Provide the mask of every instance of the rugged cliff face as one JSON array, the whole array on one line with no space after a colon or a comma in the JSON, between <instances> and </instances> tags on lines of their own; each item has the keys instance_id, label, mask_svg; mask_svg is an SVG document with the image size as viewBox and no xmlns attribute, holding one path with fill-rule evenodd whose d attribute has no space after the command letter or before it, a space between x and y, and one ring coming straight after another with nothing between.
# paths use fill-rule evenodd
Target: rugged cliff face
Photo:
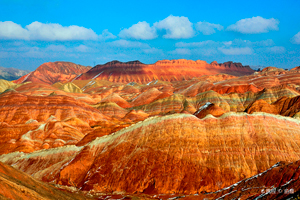
<instances>
[{"instance_id":1,"label":"rugged cliff face","mask_svg":"<svg viewBox=\"0 0 300 200\"><path fill-rule=\"evenodd\" d=\"M34 71L23 76L19 79L13 82L18 83L22 83L28 81L39 83L49 84L51 85L57 82L63 82L70 81L74 78L82 73L84 73L90 69L92 67L87 67L69 62L47 62L49 63L45 63L40 66Z\"/></svg>"},{"instance_id":2,"label":"rugged cliff face","mask_svg":"<svg viewBox=\"0 0 300 200\"><path fill-rule=\"evenodd\" d=\"M223 73L240 76L245 75L251 75L254 71L248 66L244 66L239 63L228 62L221 64L214 63L210 64L204 61L196 61L180 59L181 60L164 60L158 61L154 64L144 64L138 61L135 61L123 63L118 61L114 61L107 63L103 65L98 65L91 69L87 72L75 79L78 80L86 80L90 79L103 80L107 80L113 82L117 82L128 83L133 82L142 83L146 84L154 80L169 81L179 81L193 79L191 78L206 75L210 75Z\"/></svg>"}]
</instances>

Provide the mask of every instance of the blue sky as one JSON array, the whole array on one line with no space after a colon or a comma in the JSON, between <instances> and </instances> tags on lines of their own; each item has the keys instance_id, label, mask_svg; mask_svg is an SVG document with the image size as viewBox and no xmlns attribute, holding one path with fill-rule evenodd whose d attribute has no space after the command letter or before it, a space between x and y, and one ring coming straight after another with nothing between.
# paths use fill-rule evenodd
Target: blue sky
<instances>
[{"instance_id":1,"label":"blue sky","mask_svg":"<svg viewBox=\"0 0 300 200\"><path fill-rule=\"evenodd\" d=\"M250 1L190 1L167 0L123 1L116 0L106 1L94 1L46 0L42 1L28 0L0 0L0 66L33 70L43 63L51 61L68 61L84 65L102 64L114 60L126 61L137 60L146 63L152 63L164 59L185 59L224 62L229 61L240 62L245 65L256 66L274 66L284 68L292 68L300 65L300 1L296 0Z\"/></svg>"}]
</instances>

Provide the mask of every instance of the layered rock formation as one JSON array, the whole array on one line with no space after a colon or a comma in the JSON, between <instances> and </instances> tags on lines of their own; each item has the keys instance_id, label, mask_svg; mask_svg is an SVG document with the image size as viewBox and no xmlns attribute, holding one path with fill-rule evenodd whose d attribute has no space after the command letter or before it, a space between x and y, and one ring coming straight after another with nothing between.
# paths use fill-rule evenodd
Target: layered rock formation
<instances>
[{"instance_id":1,"label":"layered rock formation","mask_svg":"<svg viewBox=\"0 0 300 200\"><path fill-rule=\"evenodd\" d=\"M49 63L45 63L40 66L34 71L28 74L23 76L19 79L13 82L17 83L21 83L29 81L36 83L40 83L49 84L51 85L57 82L63 82L70 81L79 75L87 71L92 67L87 67L69 62L47 62Z\"/></svg>"},{"instance_id":2,"label":"layered rock formation","mask_svg":"<svg viewBox=\"0 0 300 200\"><path fill-rule=\"evenodd\" d=\"M99 110L79 101L77 101L72 97L56 95L43 97L39 96L30 96L24 95L15 91L9 91L0 95L0 148L0 154L16 151L30 152L41 149L46 149L66 145L75 144L79 141L89 132L93 130L90 126L90 124L100 121L106 121L107 117L102 114Z\"/></svg>"},{"instance_id":3,"label":"layered rock formation","mask_svg":"<svg viewBox=\"0 0 300 200\"><path fill-rule=\"evenodd\" d=\"M298 68L289 71L273 67L269 67L253 74L250 68L231 62L220 64L214 62L210 64L203 61L174 60L170 61L164 60L151 65L146 65L137 61L125 63L115 61L103 65L99 65L84 73L87 68L68 63L46 63L34 72L20 80L21 84L0 80L0 160L19 169L40 180L60 184L95 195L102 193L104 200L109 195L118 193L116 198L125 198L127 194L150 194L141 198L151 197L163 199L183 197L178 194L184 194L186 198L197 199L224 199L261 197L270 199L279 197L264 195L258 191L271 186L284 187L295 180L298 173L294 168L297 164L272 166L280 161L293 162L300 159L299 138L300 98L300 73ZM251 177L258 173L263 179Z\"/></svg>"},{"instance_id":4,"label":"layered rock formation","mask_svg":"<svg viewBox=\"0 0 300 200\"><path fill-rule=\"evenodd\" d=\"M283 96L285 97L283 97L279 99L275 102L271 104L268 104L266 101L262 100L255 101L249 105L245 111L246 112L248 113L261 112L276 114L279 114L283 116L288 116L292 117L299 113L300 109L300 96L292 97L294 98L290 98Z\"/></svg>"},{"instance_id":5,"label":"layered rock formation","mask_svg":"<svg viewBox=\"0 0 300 200\"><path fill-rule=\"evenodd\" d=\"M300 187L300 179L299 181L300 173L300 161L290 163L284 162L279 162L274 165L270 168L263 172L249 178L243 180L230 186L217 191L212 193L196 195L191 195L184 198L190 200L203 199L211 200L218 199L228 200L235 199L261 199L270 200L277 199L275 200L288 199L298 199L299 195Z\"/></svg>"},{"instance_id":6,"label":"layered rock formation","mask_svg":"<svg viewBox=\"0 0 300 200\"><path fill-rule=\"evenodd\" d=\"M88 105L75 100L76 99L66 96L61 96L59 95L43 97L39 96L29 96L25 95L15 92L8 92L0 95L0 122L5 122L11 124L23 124L30 120L36 120L39 122L45 122L50 116L54 116L58 120L62 120L67 118L76 117L86 122L97 121L105 119L105 117L96 109Z\"/></svg>"},{"instance_id":7,"label":"layered rock formation","mask_svg":"<svg viewBox=\"0 0 300 200\"><path fill-rule=\"evenodd\" d=\"M53 186L49 184L36 180L27 174L16 169L12 167L0 162L0 199L22 199L26 200L39 199L49 199L55 200L59 199L63 200L64 199L68 200L77 199L88 199L82 195L78 194L73 194L70 192L64 191Z\"/></svg>"},{"instance_id":8,"label":"layered rock formation","mask_svg":"<svg viewBox=\"0 0 300 200\"><path fill-rule=\"evenodd\" d=\"M154 80L169 81L178 81L187 80L204 75L208 75L224 73L238 76L251 74L255 71L248 66L244 66L239 63L227 62L228 63L219 64L216 62L209 64L207 62L199 60L196 61L180 59L181 60L166 60L158 61L154 64L144 64L138 61L135 61L123 63L118 61L114 61L107 63L103 65L98 65L94 67L87 72L76 78L76 80L86 80L90 79L97 80L107 80L113 82L117 82L128 83L133 82L142 83L146 84Z\"/></svg>"},{"instance_id":9,"label":"layered rock formation","mask_svg":"<svg viewBox=\"0 0 300 200\"><path fill-rule=\"evenodd\" d=\"M82 147L67 146L28 154L14 153L1 156L0 160L32 175L36 178L46 181L54 181L59 184L74 186L83 190L89 190L105 192L111 192L115 191L132 193L139 192L156 194L167 193L179 193L192 194L205 192L213 192L264 171L280 161L295 161L300 158L299 121L289 118L260 113L253 115L228 113L219 118L209 117L201 120L192 115L180 114L151 118L107 136L98 138ZM59 157L58 154L65 154Z\"/></svg>"}]
</instances>

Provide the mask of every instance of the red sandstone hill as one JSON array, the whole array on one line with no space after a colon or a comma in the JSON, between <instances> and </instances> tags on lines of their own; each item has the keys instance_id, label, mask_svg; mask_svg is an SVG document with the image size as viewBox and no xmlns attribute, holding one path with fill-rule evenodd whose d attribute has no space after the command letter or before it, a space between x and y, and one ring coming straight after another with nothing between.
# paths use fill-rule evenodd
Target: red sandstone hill
<instances>
[{"instance_id":1,"label":"red sandstone hill","mask_svg":"<svg viewBox=\"0 0 300 200\"><path fill-rule=\"evenodd\" d=\"M26 75L15 81L13 82L18 83L22 83L28 81L30 81L36 83L44 83L52 85L53 84L57 82L61 82L70 81L77 76L87 71L92 67L87 67L69 62L47 62L49 63L45 63L40 66L34 71Z\"/></svg>"},{"instance_id":2,"label":"red sandstone hill","mask_svg":"<svg viewBox=\"0 0 300 200\"><path fill-rule=\"evenodd\" d=\"M143 83L148 83L154 80L169 81L176 81L187 80L204 75L210 75L223 73L237 76L248 75L252 74L254 71L248 66L244 66L240 63L227 62L222 64L218 64L217 62L213 62L210 64L204 61L198 60L196 61L181 59L177 60L164 60L158 61L154 64L144 64L138 61L134 61L123 63L124 62L115 61L109 62L103 65L98 65L94 67L87 72L76 78L76 80L86 80L90 79L101 80L107 80L113 82L119 82L128 83L132 82Z\"/></svg>"},{"instance_id":3,"label":"red sandstone hill","mask_svg":"<svg viewBox=\"0 0 300 200\"><path fill-rule=\"evenodd\" d=\"M65 185L74 186L85 191L130 193L171 194L192 194L210 192L214 192L265 171L280 161L293 162L299 160L300 130L300 121L291 118L261 113L251 115L243 113L239 114L228 113L218 118L208 117L202 120L192 115L180 114L151 118L120 130L113 134L97 138L89 143L84 142L85 146L67 146L33 152L29 154L17 152L0 156L1 161L27 173L40 180Z\"/></svg>"}]
</instances>

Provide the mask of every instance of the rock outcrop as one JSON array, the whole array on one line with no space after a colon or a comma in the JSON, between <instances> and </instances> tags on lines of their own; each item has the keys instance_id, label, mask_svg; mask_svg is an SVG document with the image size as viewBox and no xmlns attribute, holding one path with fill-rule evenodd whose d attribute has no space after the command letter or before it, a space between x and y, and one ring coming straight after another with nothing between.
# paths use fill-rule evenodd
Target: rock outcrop
<instances>
[{"instance_id":1,"label":"rock outcrop","mask_svg":"<svg viewBox=\"0 0 300 200\"><path fill-rule=\"evenodd\" d=\"M225 112L223 109L216 105L212 103L208 102L205 105L201 106L198 110L194 115L199 118L201 119L205 117L209 114L213 115L214 117L218 117L222 116Z\"/></svg>"}]
</instances>

